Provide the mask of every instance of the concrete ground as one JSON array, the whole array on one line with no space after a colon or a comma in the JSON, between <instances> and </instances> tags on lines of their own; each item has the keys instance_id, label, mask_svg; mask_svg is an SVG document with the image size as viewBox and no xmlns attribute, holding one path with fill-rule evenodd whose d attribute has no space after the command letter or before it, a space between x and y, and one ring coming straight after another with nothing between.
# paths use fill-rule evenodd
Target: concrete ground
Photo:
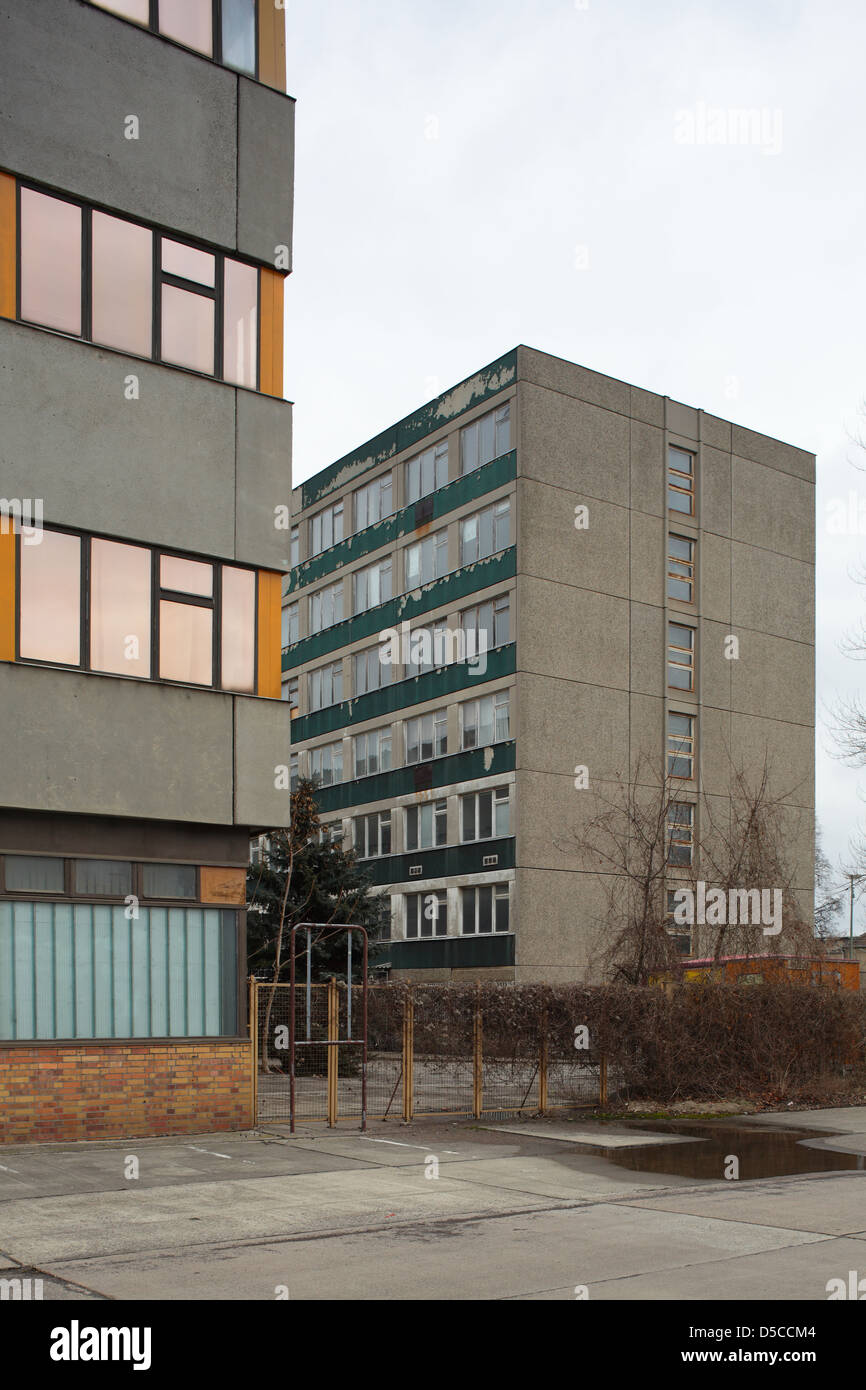
<instances>
[{"instance_id":1,"label":"concrete ground","mask_svg":"<svg viewBox=\"0 0 866 1390\"><path fill-rule=\"evenodd\" d=\"M647 1136L615 1125L597 1127L584 1118L499 1123L373 1123L368 1133L307 1124L294 1138L278 1127L249 1134L187 1136L165 1140L0 1147L0 1278L41 1278L46 1299L268 1300L485 1299L572 1300L579 1296L605 1300L827 1300L826 1281L866 1273L866 1171L847 1171L738 1182L702 1180L616 1168L584 1145L645 1144ZM738 1118L737 1124L827 1131L809 1143L866 1155L866 1107Z\"/></svg>"}]
</instances>

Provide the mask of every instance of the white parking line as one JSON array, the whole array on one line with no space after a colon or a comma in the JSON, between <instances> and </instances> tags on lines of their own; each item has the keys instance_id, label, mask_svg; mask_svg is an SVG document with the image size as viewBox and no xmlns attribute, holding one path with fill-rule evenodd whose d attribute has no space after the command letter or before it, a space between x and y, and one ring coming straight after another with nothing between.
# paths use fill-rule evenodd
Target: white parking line
<instances>
[{"instance_id":1,"label":"white parking line","mask_svg":"<svg viewBox=\"0 0 866 1390\"><path fill-rule=\"evenodd\" d=\"M430 1146L423 1146L410 1144L399 1141L392 1141L373 1138L362 1134L359 1138L371 1142L386 1144L402 1147L407 1147L421 1150L426 1152L430 1152ZM458 1151L441 1151L444 1153L453 1156L459 1156Z\"/></svg>"}]
</instances>

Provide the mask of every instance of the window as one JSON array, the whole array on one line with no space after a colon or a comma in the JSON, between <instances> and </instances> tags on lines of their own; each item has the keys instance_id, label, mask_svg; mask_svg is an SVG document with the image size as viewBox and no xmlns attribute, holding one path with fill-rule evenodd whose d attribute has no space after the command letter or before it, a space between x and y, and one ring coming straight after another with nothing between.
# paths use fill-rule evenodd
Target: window
<instances>
[{"instance_id":1,"label":"window","mask_svg":"<svg viewBox=\"0 0 866 1390\"><path fill-rule=\"evenodd\" d=\"M465 474L472 471L509 451L511 447L510 434L510 402L488 413L461 429L461 473Z\"/></svg>"},{"instance_id":2,"label":"window","mask_svg":"<svg viewBox=\"0 0 866 1390\"><path fill-rule=\"evenodd\" d=\"M257 75L256 49L257 45L256 0L219 0L215 9L215 0L157 0L156 21L152 26L150 0L92 0L99 7L159 32L164 36L252 77Z\"/></svg>"},{"instance_id":3,"label":"window","mask_svg":"<svg viewBox=\"0 0 866 1390\"><path fill-rule=\"evenodd\" d=\"M393 669L391 661L381 661L381 653L386 649L376 646L355 654L353 658L354 666L354 695L358 696L381 688L390 684L393 679Z\"/></svg>"},{"instance_id":4,"label":"window","mask_svg":"<svg viewBox=\"0 0 866 1390\"><path fill-rule=\"evenodd\" d=\"M445 665L453 654L446 622L442 621L431 625L412 629L409 635L405 678L414 677Z\"/></svg>"},{"instance_id":5,"label":"window","mask_svg":"<svg viewBox=\"0 0 866 1390\"><path fill-rule=\"evenodd\" d=\"M292 526L290 532L290 566L293 568L298 566L299 562L299 526Z\"/></svg>"},{"instance_id":6,"label":"window","mask_svg":"<svg viewBox=\"0 0 866 1390\"><path fill-rule=\"evenodd\" d=\"M342 699L342 684L343 662L339 660L308 673L308 708L312 712L340 703Z\"/></svg>"},{"instance_id":7,"label":"window","mask_svg":"<svg viewBox=\"0 0 866 1390\"><path fill-rule=\"evenodd\" d=\"M132 866L130 862L95 859L91 860L82 859L74 861L73 870L73 892L80 896L124 897L132 893Z\"/></svg>"},{"instance_id":8,"label":"window","mask_svg":"<svg viewBox=\"0 0 866 1390\"><path fill-rule=\"evenodd\" d=\"M506 644L510 641L510 604L508 595L504 595L465 610L461 614L461 627L465 635L467 653L474 654Z\"/></svg>"},{"instance_id":9,"label":"window","mask_svg":"<svg viewBox=\"0 0 866 1390\"><path fill-rule=\"evenodd\" d=\"M668 540L667 592L669 598L691 603L693 599L694 573L694 555L695 543L692 539L669 533Z\"/></svg>"},{"instance_id":10,"label":"window","mask_svg":"<svg viewBox=\"0 0 866 1390\"><path fill-rule=\"evenodd\" d=\"M290 754L290 793L296 793L299 783L299 753Z\"/></svg>"},{"instance_id":11,"label":"window","mask_svg":"<svg viewBox=\"0 0 866 1390\"><path fill-rule=\"evenodd\" d=\"M405 847L407 851L423 850L442 846L447 843L447 799L441 799L434 802L428 802L406 808L405 815L406 836Z\"/></svg>"},{"instance_id":12,"label":"window","mask_svg":"<svg viewBox=\"0 0 866 1390\"><path fill-rule=\"evenodd\" d=\"M695 720L694 716L668 711L668 739L667 744L668 760L667 769L669 777L692 778L694 774L694 730Z\"/></svg>"},{"instance_id":13,"label":"window","mask_svg":"<svg viewBox=\"0 0 866 1390\"><path fill-rule=\"evenodd\" d=\"M668 622L668 686L690 692L694 688L695 629L678 623Z\"/></svg>"},{"instance_id":14,"label":"window","mask_svg":"<svg viewBox=\"0 0 866 1390\"><path fill-rule=\"evenodd\" d=\"M20 189L20 275L19 314L20 319L142 357L217 377L235 385L256 389L258 384L258 319L259 269L251 264L171 238L145 225L22 185ZM82 247L87 247L87 273L82 275Z\"/></svg>"},{"instance_id":15,"label":"window","mask_svg":"<svg viewBox=\"0 0 866 1390\"><path fill-rule=\"evenodd\" d=\"M673 802L668 806L667 815L668 863L672 865L688 866L692 864L693 844L693 827L694 807L691 803Z\"/></svg>"},{"instance_id":16,"label":"window","mask_svg":"<svg viewBox=\"0 0 866 1390\"><path fill-rule=\"evenodd\" d=\"M144 547L45 529L39 546L18 546L18 590L20 597L18 652L20 659L67 665L107 674L174 681L248 693L255 693L256 603L256 572L250 569L184 558Z\"/></svg>"},{"instance_id":17,"label":"window","mask_svg":"<svg viewBox=\"0 0 866 1390\"><path fill-rule=\"evenodd\" d=\"M447 935L448 927L447 892L443 890L421 894L406 894L406 939L414 939Z\"/></svg>"},{"instance_id":18,"label":"window","mask_svg":"<svg viewBox=\"0 0 866 1390\"><path fill-rule=\"evenodd\" d=\"M668 446L668 508L691 516L694 512L694 469L695 455L674 446Z\"/></svg>"},{"instance_id":19,"label":"window","mask_svg":"<svg viewBox=\"0 0 866 1390\"><path fill-rule=\"evenodd\" d=\"M361 859L388 856L391 852L391 812L387 810L372 813L354 818L354 843L357 856Z\"/></svg>"},{"instance_id":20,"label":"window","mask_svg":"<svg viewBox=\"0 0 866 1390\"><path fill-rule=\"evenodd\" d=\"M447 709L442 709L431 713L407 719L405 723L405 764L410 765L428 761L435 757L444 756L447 752Z\"/></svg>"},{"instance_id":21,"label":"window","mask_svg":"<svg viewBox=\"0 0 866 1390\"><path fill-rule=\"evenodd\" d=\"M405 463L405 488L407 505L412 503L446 485L448 478L448 442L445 440Z\"/></svg>"},{"instance_id":22,"label":"window","mask_svg":"<svg viewBox=\"0 0 866 1390\"><path fill-rule=\"evenodd\" d=\"M283 606L281 618L281 645L284 650L299 641L299 603L297 601Z\"/></svg>"},{"instance_id":23,"label":"window","mask_svg":"<svg viewBox=\"0 0 866 1390\"><path fill-rule=\"evenodd\" d=\"M367 485L355 491L353 497L353 509L354 531L357 532L390 516L393 510L392 501L392 473L388 472Z\"/></svg>"},{"instance_id":24,"label":"window","mask_svg":"<svg viewBox=\"0 0 866 1390\"><path fill-rule=\"evenodd\" d=\"M281 699L288 702L291 712L297 711L299 707L299 681L298 677L291 677L281 682Z\"/></svg>"},{"instance_id":25,"label":"window","mask_svg":"<svg viewBox=\"0 0 866 1390\"><path fill-rule=\"evenodd\" d=\"M391 766L391 727L383 728L356 735L354 741L354 755L355 777L360 778L389 770Z\"/></svg>"},{"instance_id":26,"label":"window","mask_svg":"<svg viewBox=\"0 0 866 1390\"><path fill-rule=\"evenodd\" d=\"M481 791L461 796L461 842L466 843L474 841L497 838L510 835L510 795L508 785L494 789Z\"/></svg>"},{"instance_id":27,"label":"window","mask_svg":"<svg viewBox=\"0 0 866 1390\"><path fill-rule=\"evenodd\" d=\"M6 893L17 892L41 892L64 893L64 862L62 858L34 856L5 855L5 889Z\"/></svg>"},{"instance_id":28,"label":"window","mask_svg":"<svg viewBox=\"0 0 866 1390\"><path fill-rule=\"evenodd\" d=\"M692 947L691 935L683 930L683 926L675 921L674 913L677 906L676 890L666 890L666 901L667 907L665 917L665 927L672 946L681 955L690 955Z\"/></svg>"},{"instance_id":29,"label":"window","mask_svg":"<svg viewBox=\"0 0 866 1390\"><path fill-rule=\"evenodd\" d=\"M460 521L460 566L472 563L489 556L510 545L510 499L507 498L475 514Z\"/></svg>"},{"instance_id":30,"label":"window","mask_svg":"<svg viewBox=\"0 0 866 1390\"><path fill-rule=\"evenodd\" d=\"M461 749L465 750L477 747L482 747L509 739L509 714L510 692L507 690L460 705L461 733Z\"/></svg>"},{"instance_id":31,"label":"window","mask_svg":"<svg viewBox=\"0 0 866 1390\"><path fill-rule=\"evenodd\" d=\"M463 934L487 934L495 932L507 932L509 928L509 884L505 883L465 888L461 888L461 930Z\"/></svg>"},{"instance_id":32,"label":"window","mask_svg":"<svg viewBox=\"0 0 866 1390\"><path fill-rule=\"evenodd\" d=\"M405 589L410 590L430 582L446 574L448 569L448 541L447 530L443 530L409 546L404 550L405 564Z\"/></svg>"},{"instance_id":33,"label":"window","mask_svg":"<svg viewBox=\"0 0 866 1390\"><path fill-rule=\"evenodd\" d=\"M309 630L312 635L343 621L343 583L341 581L311 595L309 601Z\"/></svg>"},{"instance_id":34,"label":"window","mask_svg":"<svg viewBox=\"0 0 866 1390\"><path fill-rule=\"evenodd\" d=\"M357 615L386 601L392 597L392 565L390 557L353 573L353 613Z\"/></svg>"},{"instance_id":35,"label":"window","mask_svg":"<svg viewBox=\"0 0 866 1390\"><path fill-rule=\"evenodd\" d=\"M142 893L145 898L166 899L196 899L197 893L195 866L189 865L157 864L143 864L142 869Z\"/></svg>"},{"instance_id":36,"label":"window","mask_svg":"<svg viewBox=\"0 0 866 1390\"><path fill-rule=\"evenodd\" d=\"M310 750L309 754L310 766L310 777L317 780L319 785L324 787L343 781L343 749L342 740Z\"/></svg>"},{"instance_id":37,"label":"window","mask_svg":"<svg viewBox=\"0 0 866 1390\"><path fill-rule=\"evenodd\" d=\"M343 502L339 502L321 511L309 520L309 557L313 557L342 541L344 532L343 524L344 518Z\"/></svg>"},{"instance_id":38,"label":"window","mask_svg":"<svg viewBox=\"0 0 866 1390\"><path fill-rule=\"evenodd\" d=\"M320 826L318 832L318 841L321 846L342 846L343 835L342 820L338 820Z\"/></svg>"}]
</instances>

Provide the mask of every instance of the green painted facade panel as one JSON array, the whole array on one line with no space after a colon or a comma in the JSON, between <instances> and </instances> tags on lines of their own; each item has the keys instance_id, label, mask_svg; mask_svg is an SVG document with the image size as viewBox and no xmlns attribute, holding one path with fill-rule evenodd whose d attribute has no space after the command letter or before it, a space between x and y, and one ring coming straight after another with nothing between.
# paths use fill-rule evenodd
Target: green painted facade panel
<instances>
[{"instance_id":1,"label":"green painted facade panel","mask_svg":"<svg viewBox=\"0 0 866 1390\"><path fill-rule=\"evenodd\" d=\"M514 934L500 934L387 942L383 943L376 964L389 962L392 969L409 970L421 970L435 968L477 968L497 966L513 966L515 962L515 941Z\"/></svg>"},{"instance_id":2,"label":"green painted facade panel","mask_svg":"<svg viewBox=\"0 0 866 1390\"><path fill-rule=\"evenodd\" d=\"M517 378L517 348L430 402L357 449L321 471L301 485L302 509L308 508L348 482L358 479L371 469L422 440L428 435L514 383Z\"/></svg>"},{"instance_id":3,"label":"green painted facade panel","mask_svg":"<svg viewBox=\"0 0 866 1390\"><path fill-rule=\"evenodd\" d=\"M516 573L516 545L487 558L453 571L422 587L388 601L298 642L283 653L282 671L290 671L321 658L352 642L368 637L377 637L384 629L391 628L451 601L465 598L481 590L513 578Z\"/></svg>"},{"instance_id":4,"label":"green painted facade panel","mask_svg":"<svg viewBox=\"0 0 866 1390\"><path fill-rule=\"evenodd\" d=\"M395 769L367 777L320 788L316 798L321 815L328 815L336 811L381 800L392 801L401 796L413 794L418 788L419 768L429 769L430 781L424 785L433 788L444 787L488 776L497 776L514 770L516 762L516 746L513 740L492 745L492 760L487 764L485 760L488 749L478 748L434 759L427 763Z\"/></svg>"},{"instance_id":5,"label":"green painted facade panel","mask_svg":"<svg viewBox=\"0 0 866 1390\"><path fill-rule=\"evenodd\" d=\"M287 594L292 594L330 575L338 578L340 569L418 529L417 512L419 503L413 503L388 517L367 527L293 569L288 577ZM425 531L430 521L442 518L457 509L507 484L516 478L516 449L447 484L424 499L432 504L432 511L425 521Z\"/></svg>"},{"instance_id":6,"label":"green painted facade panel","mask_svg":"<svg viewBox=\"0 0 866 1390\"><path fill-rule=\"evenodd\" d=\"M423 872L415 876L422 880L488 872L495 867L496 871L515 868L515 837L498 839L401 854L363 862L362 866L371 883L378 886L398 883L411 885L404 891L412 892L409 867L421 866ZM497 856L497 865L483 865L483 858Z\"/></svg>"},{"instance_id":7,"label":"green painted facade panel","mask_svg":"<svg viewBox=\"0 0 866 1390\"><path fill-rule=\"evenodd\" d=\"M381 689L294 719L291 723L291 744L300 744L322 735L380 717L384 719L397 711L462 692L469 698L480 683L485 683L516 673L516 644L513 642L487 652L486 672L474 674L468 662L457 662L421 675L402 680Z\"/></svg>"}]
</instances>

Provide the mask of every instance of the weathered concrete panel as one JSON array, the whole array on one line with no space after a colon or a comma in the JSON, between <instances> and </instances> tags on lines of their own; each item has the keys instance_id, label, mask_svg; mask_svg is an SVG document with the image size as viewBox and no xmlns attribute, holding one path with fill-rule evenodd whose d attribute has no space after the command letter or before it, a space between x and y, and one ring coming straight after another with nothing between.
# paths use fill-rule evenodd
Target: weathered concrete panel
<instances>
[{"instance_id":1,"label":"weathered concrete panel","mask_svg":"<svg viewBox=\"0 0 866 1390\"><path fill-rule=\"evenodd\" d=\"M289 567L290 530L275 527L275 509L280 506L289 507L291 502L292 409L289 403L244 391L237 391L237 461L235 494L236 516L235 559L256 565L287 571Z\"/></svg>"},{"instance_id":2,"label":"weathered concrete panel","mask_svg":"<svg viewBox=\"0 0 866 1390\"><path fill-rule=\"evenodd\" d=\"M277 247L287 246L289 251L288 264L280 262L279 269L291 269L294 165L294 100L241 76L238 91L238 192L237 245L242 252L272 265L276 263Z\"/></svg>"},{"instance_id":3,"label":"weathered concrete panel","mask_svg":"<svg viewBox=\"0 0 866 1390\"><path fill-rule=\"evenodd\" d=\"M288 703L247 697L235 697L235 823L266 828L288 826L290 794L288 788L276 788L277 770L288 766L290 749L290 716Z\"/></svg>"},{"instance_id":4,"label":"weathered concrete panel","mask_svg":"<svg viewBox=\"0 0 866 1390\"><path fill-rule=\"evenodd\" d=\"M627 506L629 498L629 446L630 424L628 418L553 390L521 381L518 393L519 408L521 415L521 437L518 458L519 473L556 486L585 491L586 496Z\"/></svg>"}]
</instances>

